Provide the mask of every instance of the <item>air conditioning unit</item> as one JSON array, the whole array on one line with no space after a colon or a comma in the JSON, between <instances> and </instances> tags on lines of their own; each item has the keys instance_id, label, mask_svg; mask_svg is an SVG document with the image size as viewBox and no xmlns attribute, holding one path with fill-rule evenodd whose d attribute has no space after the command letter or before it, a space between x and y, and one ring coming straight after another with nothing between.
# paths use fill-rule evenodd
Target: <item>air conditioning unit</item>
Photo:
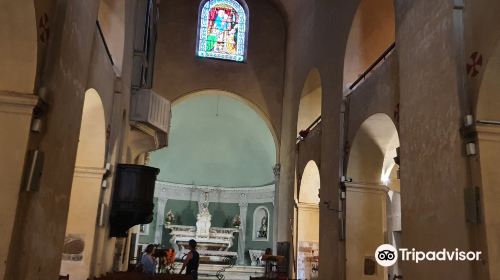
<instances>
[{"instance_id":1,"label":"air conditioning unit","mask_svg":"<svg viewBox=\"0 0 500 280\"><path fill-rule=\"evenodd\" d=\"M141 89L132 91L130 111L130 120L133 121L142 123L155 129L168 134L169 133L171 114L171 106L170 102L150 89Z\"/></svg>"}]
</instances>

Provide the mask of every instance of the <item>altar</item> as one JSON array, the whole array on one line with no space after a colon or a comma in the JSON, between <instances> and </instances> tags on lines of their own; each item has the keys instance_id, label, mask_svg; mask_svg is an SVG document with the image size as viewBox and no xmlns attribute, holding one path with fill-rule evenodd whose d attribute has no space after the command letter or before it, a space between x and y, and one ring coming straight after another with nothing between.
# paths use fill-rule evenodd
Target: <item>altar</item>
<instances>
[{"instance_id":1,"label":"altar","mask_svg":"<svg viewBox=\"0 0 500 280\"><path fill-rule=\"evenodd\" d=\"M194 239L197 243L197 250L200 255L199 279L217 279L216 274L222 272L226 280L247 280L251 277L264 276L264 268L258 260L265 250L272 247L272 233L274 190L275 185L239 188L232 188L186 185L167 182L158 182L155 191L156 204L155 211L155 222L142 228L136 246L143 248L153 240L154 244L159 244L163 248L173 248L176 253L175 270L180 270L182 258L187 253L189 240ZM226 263L231 258L231 267Z\"/></svg>"},{"instance_id":2,"label":"altar","mask_svg":"<svg viewBox=\"0 0 500 280\"><path fill-rule=\"evenodd\" d=\"M204 193L204 200L200 205L200 210L197 216L196 226L172 225L167 223L165 227L169 232L171 237L170 242L174 247L174 249L182 255L187 254L189 250L188 247L189 240L194 239L197 243L197 250L200 255L200 263L223 263L226 258L232 258L236 259L238 255L237 253L228 251L233 245L233 241L236 233L239 233L239 227L227 228L211 227L211 221L212 217L208 208L208 195Z\"/></svg>"}]
</instances>

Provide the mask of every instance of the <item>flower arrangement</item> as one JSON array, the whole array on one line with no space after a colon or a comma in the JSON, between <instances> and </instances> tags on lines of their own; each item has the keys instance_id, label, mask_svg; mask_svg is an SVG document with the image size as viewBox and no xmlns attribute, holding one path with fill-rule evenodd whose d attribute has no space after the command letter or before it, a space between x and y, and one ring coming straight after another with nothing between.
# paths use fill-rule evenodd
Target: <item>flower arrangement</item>
<instances>
[{"instance_id":1,"label":"flower arrangement","mask_svg":"<svg viewBox=\"0 0 500 280\"><path fill-rule=\"evenodd\" d=\"M232 223L234 227L239 227L241 224L241 220L239 215L236 215L233 219Z\"/></svg>"},{"instance_id":2,"label":"flower arrangement","mask_svg":"<svg viewBox=\"0 0 500 280\"><path fill-rule=\"evenodd\" d=\"M176 253L174 249L170 248L166 251L165 261L166 273L169 274L174 274L175 269L175 265Z\"/></svg>"},{"instance_id":3,"label":"flower arrangement","mask_svg":"<svg viewBox=\"0 0 500 280\"><path fill-rule=\"evenodd\" d=\"M167 212L167 214L165 220L166 224L170 225L171 223L175 222L175 216L171 209Z\"/></svg>"}]
</instances>

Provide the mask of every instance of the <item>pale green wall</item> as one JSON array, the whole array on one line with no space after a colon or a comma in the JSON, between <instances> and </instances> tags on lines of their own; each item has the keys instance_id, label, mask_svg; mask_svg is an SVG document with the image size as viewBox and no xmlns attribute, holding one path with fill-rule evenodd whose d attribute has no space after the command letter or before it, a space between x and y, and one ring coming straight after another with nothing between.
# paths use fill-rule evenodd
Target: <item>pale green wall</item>
<instances>
[{"instance_id":1,"label":"pale green wall","mask_svg":"<svg viewBox=\"0 0 500 280\"><path fill-rule=\"evenodd\" d=\"M149 230L148 235L139 235L139 243L142 244L153 244L154 242L155 229L157 213L157 204L158 206L157 200L159 199L155 198L154 197L153 202L155 206L153 212L154 210L153 220L149 225Z\"/></svg>"},{"instance_id":2,"label":"pale green wall","mask_svg":"<svg viewBox=\"0 0 500 280\"><path fill-rule=\"evenodd\" d=\"M152 153L150 165L162 169L157 180L177 183L231 187L258 186L273 182L274 178L272 169L276 161L276 153L274 140L268 126L263 120L252 108L236 99L225 96L204 95L190 97L172 107L172 123L169 138L169 147Z\"/></svg>"}]
</instances>

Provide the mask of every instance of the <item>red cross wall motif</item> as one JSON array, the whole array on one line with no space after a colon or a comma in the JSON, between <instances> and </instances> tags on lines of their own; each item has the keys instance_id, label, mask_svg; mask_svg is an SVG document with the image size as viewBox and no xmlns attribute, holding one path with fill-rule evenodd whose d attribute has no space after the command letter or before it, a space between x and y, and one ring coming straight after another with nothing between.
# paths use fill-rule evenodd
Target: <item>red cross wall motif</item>
<instances>
[{"instance_id":1,"label":"red cross wall motif","mask_svg":"<svg viewBox=\"0 0 500 280\"><path fill-rule=\"evenodd\" d=\"M467 74L472 77L478 76L476 75L479 74L479 70L481 67L483 63L483 60L482 55L477 52L473 52L475 53L472 53L466 66Z\"/></svg>"},{"instance_id":2,"label":"red cross wall motif","mask_svg":"<svg viewBox=\"0 0 500 280\"><path fill-rule=\"evenodd\" d=\"M40 18L38 24L39 34L39 38L40 42L46 44L48 41L50 33L49 19L47 14L45 13L43 13Z\"/></svg>"}]
</instances>

